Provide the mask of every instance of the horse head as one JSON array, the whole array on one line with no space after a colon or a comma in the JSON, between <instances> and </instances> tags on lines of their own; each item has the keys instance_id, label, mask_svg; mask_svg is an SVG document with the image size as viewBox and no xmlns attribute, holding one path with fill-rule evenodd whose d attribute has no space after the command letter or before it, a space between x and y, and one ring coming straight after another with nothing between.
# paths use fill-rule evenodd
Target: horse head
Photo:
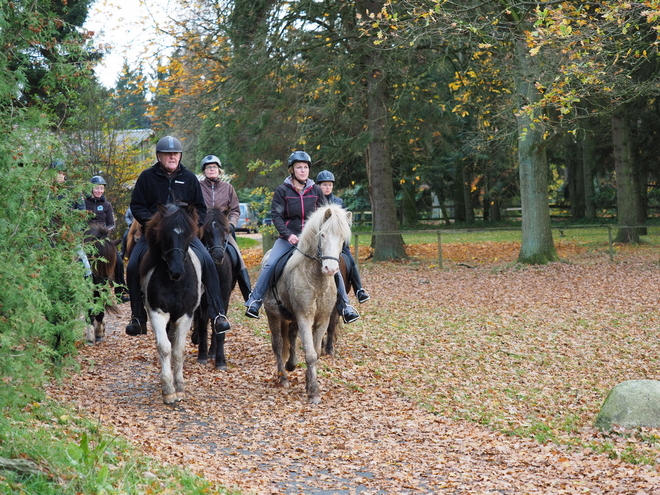
<instances>
[{"instance_id":1,"label":"horse head","mask_svg":"<svg viewBox=\"0 0 660 495\"><path fill-rule=\"evenodd\" d=\"M208 209L204 223L201 230L201 239L215 263L219 265L223 263L224 258L230 233L227 208L222 209L214 207Z\"/></svg>"},{"instance_id":2,"label":"horse head","mask_svg":"<svg viewBox=\"0 0 660 495\"><path fill-rule=\"evenodd\" d=\"M185 265L190 244L197 231L197 214L194 204L178 203L165 205L159 204L157 212L147 225L146 235L149 248L157 252L167 265L170 278L175 281L180 280L185 274Z\"/></svg>"},{"instance_id":3,"label":"horse head","mask_svg":"<svg viewBox=\"0 0 660 495\"><path fill-rule=\"evenodd\" d=\"M336 205L332 204L317 209L307 220L299 241L298 249L309 257L316 259L321 263L321 271L324 275L333 276L338 271L340 255L344 244L351 236L350 228L352 217L351 213Z\"/></svg>"}]
</instances>

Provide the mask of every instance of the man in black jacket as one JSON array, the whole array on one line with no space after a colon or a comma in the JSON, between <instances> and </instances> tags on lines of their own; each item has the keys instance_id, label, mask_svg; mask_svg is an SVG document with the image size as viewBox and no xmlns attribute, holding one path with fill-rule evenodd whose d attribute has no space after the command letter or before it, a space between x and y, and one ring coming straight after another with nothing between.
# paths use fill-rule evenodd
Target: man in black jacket
<instances>
[{"instance_id":1,"label":"man in black jacket","mask_svg":"<svg viewBox=\"0 0 660 495\"><path fill-rule=\"evenodd\" d=\"M143 226L151 219L160 204L164 205L178 201L194 204L199 216L199 224L203 223L206 213L206 207L199 181L195 174L180 164L183 149L179 139L167 135L156 144L157 163L141 173L135 185L131 200L130 209L135 219ZM209 314L214 332L223 333L230 330L230 325L225 315L224 306L220 296L219 280L212 259L198 238L194 237L191 245L202 264L202 281L206 288L206 295L209 305ZM127 283L130 295L132 318L125 331L129 335L146 334L146 325L147 315L143 303L139 277L139 266L142 257L147 248L146 237L143 235L133 249L127 268Z\"/></svg>"}]
</instances>

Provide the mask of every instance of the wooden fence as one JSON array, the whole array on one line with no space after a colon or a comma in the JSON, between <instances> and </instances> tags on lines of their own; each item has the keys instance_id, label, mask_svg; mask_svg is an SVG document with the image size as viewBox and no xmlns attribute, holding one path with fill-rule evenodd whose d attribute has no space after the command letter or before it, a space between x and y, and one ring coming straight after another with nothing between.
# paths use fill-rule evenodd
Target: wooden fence
<instances>
[{"instance_id":1,"label":"wooden fence","mask_svg":"<svg viewBox=\"0 0 660 495\"><path fill-rule=\"evenodd\" d=\"M521 231L521 228L508 228L463 229L413 230L360 232L353 232L356 265L359 264L359 238L365 236L404 235L437 235L438 267L443 268L442 249L442 234L451 234L471 232L502 231ZM614 260L614 239L613 230L644 228L648 229L654 227L653 225L624 226L614 225L578 225L572 226L551 227L552 230L562 231L572 229L602 229L606 228L608 232L608 248L610 260Z\"/></svg>"}]
</instances>

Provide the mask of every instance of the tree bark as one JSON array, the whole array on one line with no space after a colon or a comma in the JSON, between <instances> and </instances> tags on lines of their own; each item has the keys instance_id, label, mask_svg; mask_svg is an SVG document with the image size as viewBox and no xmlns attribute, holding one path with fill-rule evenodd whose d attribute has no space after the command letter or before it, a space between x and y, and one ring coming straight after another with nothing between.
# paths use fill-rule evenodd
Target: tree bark
<instances>
[{"instance_id":1,"label":"tree bark","mask_svg":"<svg viewBox=\"0 0 660 495\"><path fill-rule=\"evenodd\" d=\"M521 202L522 208L522 242L518 262L530 264L544 264L558 259L552 236L548 203L548 166L542 126L539 117L540 111L535 109L528 112L522 107L518 112L517 120L519 136L518 145ZM534 61L529 54L523 37L516 39L516 59L519 71L515 76L517 90L523 106L532 105L540 100L540 96L534 84L536 71Z\"/></svg>"},{"instance_id":2,"label":"tree bark","mask_svg":"<svg viewBox=\"0 0 660 495\"><path fill-rule=\"evenodd\" d=\"M398 230L395 196L393 182L393 173L388 143L389 136L388 113L388 83L383 63L379 58L377 48L369 43L361 48L365 51L361 59L365 79L366 95L366 129L369 139L365 156L370 198L372 208L373 230L386 232ZM374 236L372 242L374 251L373 261L380 261L407 258L402 235L388 235ZM363 16L380 11L384 4L383 1L366 1L357 2L358 10Z\"/></svg>"},{"instance_id":3,"label":"tree bark","mask_svg":"<svg viewBox=\"0 0 660 495\"><path fill-rule=\"evenodd\" d=\"M612 130L613 152L615 164L617 199L617 222L619 226L627 227L637 225L639 221L638 216L641 200L639 176L635 172L632 154L630 131L626 117L625 108L614 113L612 117ZM640 239L639 229L633 228L619 228L615 242L628 243L639 243Z\"/></svg>"},{"instance_id":4,"label":"tree bark","mask_svg":"<svg viewBox=\"0 0 660 495\"><path fill-rule=\"evenodd\" d=\"M594 179L595 159L595 138L593 132L589 127L586 126L581 129L582 135L582 163L585 205L585 218L588 220L596 220Z\"/></svg>"}]
</instances>

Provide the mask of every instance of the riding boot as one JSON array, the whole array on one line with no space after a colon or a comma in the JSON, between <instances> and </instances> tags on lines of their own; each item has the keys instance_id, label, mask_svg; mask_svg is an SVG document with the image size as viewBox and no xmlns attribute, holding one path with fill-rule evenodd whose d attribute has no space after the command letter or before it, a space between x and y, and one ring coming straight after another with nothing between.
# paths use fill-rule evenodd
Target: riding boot
<instances>
[{"instance_id":1,"label":"riding boot","mask_svg":"<svg viewBox=\"0 0 660 495\"><path fill-rule=\"evenodd\" d=\"M357 266L354 265L350 272L349 279L353 288L359 303L361 304L369 300L370 297L366 290L362 286L362 285L359 273Z\"/></svg>"},{"instance_id":2,"label":"riding boot","mask_svg":"<svg viewBox=\"0 0 660 495\"><path fill-rule=\"evenodd\" d=\"M355 309L350 305L347 293L346 292L344 283L340 273L338 271L335 275L335 280L337 287L337 301L336 308L344 323L351 323L360 318L360 316Z\"/></svg>"},{"instance_id":3,"label":"riding boot","mask_svg":"<svg viewBox=\"0 0 660 495\"><path fill-rule=\"evenodd\" d=\"M237 277L237 281L242 295L245 301L247 302L249 298L252 291L251 286L249 274L248 270L245 268L240 270Z\"/></svg>"}]
</instances>

